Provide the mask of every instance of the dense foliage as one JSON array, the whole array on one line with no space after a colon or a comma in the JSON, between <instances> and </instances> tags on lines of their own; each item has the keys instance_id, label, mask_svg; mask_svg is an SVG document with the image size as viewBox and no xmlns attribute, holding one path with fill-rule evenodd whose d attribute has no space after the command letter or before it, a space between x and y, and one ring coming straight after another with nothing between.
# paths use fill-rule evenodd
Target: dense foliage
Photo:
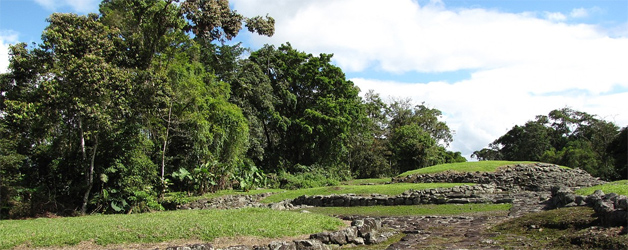
<instances>
[{"instance_id":1,"label":"dense foliage","mask_svg":"<svg viewBox=\"0 0 628 250\"><path fill-rule=\"evenodd\" d=\"M582 168L594 176L607 180L626 179L628 171L626 162L628 127L621 130L616 124L599 119L593 115L567 108L552 110L547 116L543 115L537 116L535 120L529 121L522 126L516 125L505 134L493 142L486 148L474 152L473 156L481 160L488 160L539 161L557 164L574 168Z\"/></svg>"},{"instance_id":2,"label":"dense foliage","mask_svg":"<svg viewBox=\"0 0 628 250\"><path fill-rule=\"evenodd\" d=\"M441 111L423 105L413 106L410 100L394 100L388 104L372 91L361 98L358 89L331 60L332 55L322 54L317 56L299 51L287 43L278 47L268 45L256 51L223 43L237 36L243 25L251 32L269 36L274 34L274 20L270 17L245 17L232 10L227 0L104 0L100 6L100 13L83 16L72 14L53 14L48 18L49 26L42 32L42 43L33 47L22 43L11 46L9 72L0 76L0 218L17 218L49 212L61 214L135 212L162 209L162 199L167 192L198 194L232 188L244 190L265 186L300 187L333 184L352 177L380 177L441 163L465 161L459 152L449 152L444 148L452 141L452 133L444 122L440 121Z\"/></svg>"}]
</instances>

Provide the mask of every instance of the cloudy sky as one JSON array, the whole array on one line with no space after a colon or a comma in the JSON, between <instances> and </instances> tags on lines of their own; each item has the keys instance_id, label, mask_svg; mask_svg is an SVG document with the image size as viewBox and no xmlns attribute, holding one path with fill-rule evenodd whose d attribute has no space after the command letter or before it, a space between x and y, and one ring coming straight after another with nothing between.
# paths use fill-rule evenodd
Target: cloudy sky
<instances>
[{"instance_id":1,"label":"cloudy sky","mask_svg":"<svg viewBox=\"0 0 628 250\"><path fill-rule=\"evenodd\" d=\"M334 53L334 63L343 69L349 79L364 91L373 89L384 97L410 97L418 104L423 102L444 112L444 119L455 132L452 150L461 152L468 157L474 151L484 147L514 126L555 109L567 107L597 115L622 127L628 126L628 0L456 0L450 1L382 0L231 0L232 6L245 16L270 15L276 19L276 35L270 38L243 33L237 39L255 50L265 44L279 45L289 41L296 49L310 53ZM53 12L73 12L82 14L97 11L98 0L0 0L0 72L5 72L7 65L6 47L15 42L39 42L41 32L46 26L45 18Z\"/></svg>"}]
</instances>

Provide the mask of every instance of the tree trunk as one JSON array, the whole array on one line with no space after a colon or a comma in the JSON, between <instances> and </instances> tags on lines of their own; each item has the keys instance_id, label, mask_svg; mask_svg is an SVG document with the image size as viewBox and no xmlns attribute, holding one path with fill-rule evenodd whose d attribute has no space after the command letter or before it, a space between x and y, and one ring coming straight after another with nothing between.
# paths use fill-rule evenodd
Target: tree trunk
<instances>
[{"instance_id":1,"label":"tree trunk","mask_svg":"<svg viewBox=\"0 0 628 250\"><path fill-rule=\"evenodd\" d=\"M2 210L4 207L4 200L2 198L2 190L3 184L2 177L3 179L1 168L0 170L0 220L2 220Z\"/></svg>"},{"instance_id":2,"label":"tree trunk","mask_svg":"<svg viewBox=\"0 0 628 250\"><path fill-rule=\"evenodd\" d=\"M165 154L167 146L168 139L170 126L171 120L172 103L169 108L169 109L166 132L163 145L162 154L161 175L161 180L163 185L164 180L165 168Z\"/></svg>"},{"instance_id":3,"label":"tree trunk","mask_svg":"<svg viewBox=\"0 0 628 250\"><path fill-rule=\"evenodd\" d=\"M89 196L91 192L91 190L93 186L94 164L96 154L98 145L98 136L95 136L95 141L93 146L89 168L87 176L87 188L84 194L82 207L81 210L81 214L84 215L86 214L88 201L89 201Z\"/></svg>"}]
</instances>

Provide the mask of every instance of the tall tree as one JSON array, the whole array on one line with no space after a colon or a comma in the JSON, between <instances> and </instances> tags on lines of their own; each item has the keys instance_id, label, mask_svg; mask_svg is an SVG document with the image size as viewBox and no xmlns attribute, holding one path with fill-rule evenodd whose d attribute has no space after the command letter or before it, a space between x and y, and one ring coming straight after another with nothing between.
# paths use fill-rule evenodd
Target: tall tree
<instances>
[{"instance_id":1,"label":"tall tree","mask_svg":"<svg viewBox=\"0 0 628 250\"><path fill-rule=\"evenodd\" d=\"M613 160L612 154L608 149L620 129L612 123L599 119L594 115L568 108L562 108L550 112L547 116L543 115L537 116L534 121L529 121L523 126L516 125L512 129L489 145L491 149L484 149L473 154L484 159L493 158L507 160L519 160L542 161L581 168L596 176L609 180L615 179L619 177L618 167Z\"/></svg>"},{"instance_id":2,"label":"tall tree","mask_svg":"<svg viewBox=\"0 0 628 250\"><path fill-rule=\"evenodd\" d=\"M607 150L612 156L615 162L615 166L617 170L619 179L628 179L628 126L622 129L621 131L613 140L608 146Z\"/></svg>"},{"instance_id":3,"label":"tall tree","mask_svg":"<svg viewBox=\"0 0 628 250\"><path fill-rule=\"evenodd\" d=\"M78 132L77 137L82 164L84 168L86 186L81 208L81 213L86 213L90 194L94 183L95 161L99 145L100 134L109 132L114 119L120 119L127 110L127 105L119 95L125 93L129 87L122 71L110 63L116 55L114 43L114 38L117 34L99 22L96 13L88 16L79 16L71 14L53 14L49 19L50 24L43 34L43 47L50 55L51 59L48 66L51 79L42 84L51 94L48 105L54 113L58 114L65 126Z\"/></svg>"},{"instance_id":4,"label":"tall tree","mask_svg":"<svg viewBox=\"0 0 628 250\"><path fill-rule=\"evenodd\" d=\"M288 171L297 164L306 165L338 166L343 163L343 157L347 152L347 142L353 122L357 120L360 113L360 99L358 95L358 90L345 76L341 69L331 64L331 55L322 54L317 56L298 51L292 48L290 43L279 47L267 46L251 54L250 59L266 76L270 80L273 96L270 100L273 104L273 109L263 108L264 112L259 113L258 119L264 124L267 145L264 158L267 166L283 165Z\"/></svg>"}]
</instances>

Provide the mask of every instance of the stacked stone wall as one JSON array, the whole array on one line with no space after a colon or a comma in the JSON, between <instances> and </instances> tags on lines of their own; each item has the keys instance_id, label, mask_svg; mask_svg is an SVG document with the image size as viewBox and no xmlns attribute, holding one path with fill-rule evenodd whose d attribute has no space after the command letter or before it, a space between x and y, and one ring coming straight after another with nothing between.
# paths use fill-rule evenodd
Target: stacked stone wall
<instances>
[{"instance_id":1,"label":"stacked stone wall","mask_svg":"<svg viewBox=\"0 0 628 250\"><path fill-rule=\"evenodd\" d=\"M323 195L308 196L304 195L290 201L293 206L337 207L370 206L388 206L407 205L430 204L456 204L479 203L511 203L512 199L509 194L504 192L493 184L467 185L449 188L439 188L407 191L400 195L395 196L377 195L364 196L351 194Z\"/></svg>"},{"instance_id":2,"label":"stacked stone wall","mask_svg":"<svg viewBox=\"0 0 628 250\"><path fill-rule=\"evenodd\" d=\"M581 169L572 169L562 168L554 164L536 163L534 164L519 164L506 166L499 169L495 172L470 172L466 173L452 172L446 172L431 174L410 175L403 177L396 177L391 180L395 183L401 182L418 183L463 183L494 184L500 189L508 191L517 191L521 190L532 191L550 191L552 187L560 185L575 188L592 186L605 183L597 178L593 177L585 171Z\"/></svg>"}]
</instances>

